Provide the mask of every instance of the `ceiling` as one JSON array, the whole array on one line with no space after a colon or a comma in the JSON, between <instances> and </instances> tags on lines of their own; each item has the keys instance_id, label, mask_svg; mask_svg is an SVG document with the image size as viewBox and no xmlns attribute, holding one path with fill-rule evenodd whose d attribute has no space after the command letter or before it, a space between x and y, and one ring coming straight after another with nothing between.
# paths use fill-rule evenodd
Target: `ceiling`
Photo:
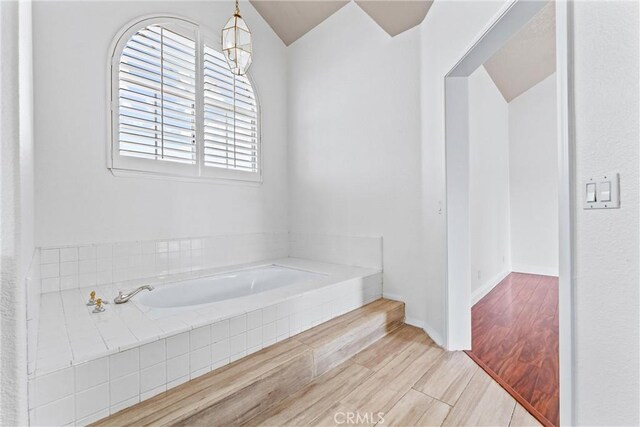
<instances>
[{"instance_id":1,"label":"ceiling","mask_svg":"<svg viewBox=\"0 0 640 427\"><path fill-rule=\"evenodd\" d=\"M483 65L507 102L509 102L555 72L555 5L551 0L542 10L527 23L524 27Z\"/></svg>"},{"instance_id":2,"label":"ceiling","mask_svg":"<svg viewBox=\"0 0 640 427\"><path fill-rule=\"evenodd\" d=\"M418 25L424 20L434 0L426 1L418 1L412 0L408 1L402 0L375 1L369 0L356 0L356 3L379 25L392 37Z\"/></svg>"},{"instance_id":3,"label":"ceiling","mask_svg":"<svg viewBox=\"0 0 640 427\"><path fill-rule=\"evenodd\" d=\"M258 12L287 46L291 44L329 17L349 2L348 0L299 0L295 1L285 0L250 0L250 2ZM430 9L433 0L357 0L356 2L371 18L391 36L397 35L421 23Z\"/></svg>"}]
</instances>

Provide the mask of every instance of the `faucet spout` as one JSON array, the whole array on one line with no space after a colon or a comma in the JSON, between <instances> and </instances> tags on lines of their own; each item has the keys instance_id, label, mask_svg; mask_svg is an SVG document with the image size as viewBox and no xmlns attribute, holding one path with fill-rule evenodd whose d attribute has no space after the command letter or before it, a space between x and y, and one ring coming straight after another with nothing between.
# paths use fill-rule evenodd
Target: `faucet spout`
<instances>
[{"instance_id":1,"label":"faucet spout","mask_svg":"<svg viewBox=\"0 0 640 427\"><path fill-rule=\"evenodd\" d=\"M128 302L135 295L143 290L153 291L154 287L150 285L143 285L130 292L126 293L119 291L119 295L114 298L114 303L116 304L120 304Z\"/></svg>"}]
</instances>

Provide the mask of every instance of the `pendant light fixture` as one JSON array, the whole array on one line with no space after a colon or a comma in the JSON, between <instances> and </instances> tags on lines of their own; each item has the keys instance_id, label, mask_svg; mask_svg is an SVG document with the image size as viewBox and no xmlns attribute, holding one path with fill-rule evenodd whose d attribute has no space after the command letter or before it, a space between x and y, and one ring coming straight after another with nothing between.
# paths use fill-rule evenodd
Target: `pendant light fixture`
<instances>
[{"instance_id":1,"label":"pendant light fixture","mask_svg":"<svg viewBox=\"0 0 640 427\"><path fill-rule=\"evenodd\" d=\"M222 31L222 50L228 64L233 74L241 76L245 75L252 61L252 46L251 33L240 14L238 0L235 0L235 13L227 22Z\"/></svg>"}]
</instances>

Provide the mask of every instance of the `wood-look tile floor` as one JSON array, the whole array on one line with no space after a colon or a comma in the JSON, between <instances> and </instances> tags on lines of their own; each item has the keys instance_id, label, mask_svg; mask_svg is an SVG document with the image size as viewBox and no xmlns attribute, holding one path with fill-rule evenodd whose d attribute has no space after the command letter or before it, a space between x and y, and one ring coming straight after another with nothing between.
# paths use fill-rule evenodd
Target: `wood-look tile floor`
<instances>
[{"instance_id":1,"label":"wood-look tile floor","mask_svg":"<svg viewBox=\"0 0 640 427\"><path fill-rule=\"evenodd\" d=\"M472 308L472 349L468 354L545 425L559 425L558 332L558 277L553 277L519 273L511 273Z\"/></svg>"},{"instance_id":2,"label":"wood-look tile floor","mask_svg":"<svg viewBox=\"0 0 640 427\"><path fill-rule=\"evenodd\" d=\"M350 426L354 425L379 426L538 426L541 425L496 382L480 368L463 352L448 352L435 345L422 330L408 325L403 325L344 363L327 372L302 389L247 422L246 426Z\"/></svg>"}]
</instances>

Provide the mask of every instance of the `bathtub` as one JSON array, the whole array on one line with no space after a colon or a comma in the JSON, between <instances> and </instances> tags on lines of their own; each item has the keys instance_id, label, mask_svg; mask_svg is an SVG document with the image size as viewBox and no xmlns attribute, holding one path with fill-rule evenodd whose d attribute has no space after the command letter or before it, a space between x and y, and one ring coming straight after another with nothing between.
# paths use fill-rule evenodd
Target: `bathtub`
<instances>
[{"instance_id":1,"label":"bathtub","mask_svg":"<svg viewBox=\"0 0 640 427\"><path fill-rule=\"evenodd\" d=\"M134 303L150 309L178 309L204 305L252 295L307 282L328 276L327 274L308 271L276 265L268 265L194 279L167 284L156 287L153 291L140 293L133 298Z\"/></svg>"}]
</instances>

